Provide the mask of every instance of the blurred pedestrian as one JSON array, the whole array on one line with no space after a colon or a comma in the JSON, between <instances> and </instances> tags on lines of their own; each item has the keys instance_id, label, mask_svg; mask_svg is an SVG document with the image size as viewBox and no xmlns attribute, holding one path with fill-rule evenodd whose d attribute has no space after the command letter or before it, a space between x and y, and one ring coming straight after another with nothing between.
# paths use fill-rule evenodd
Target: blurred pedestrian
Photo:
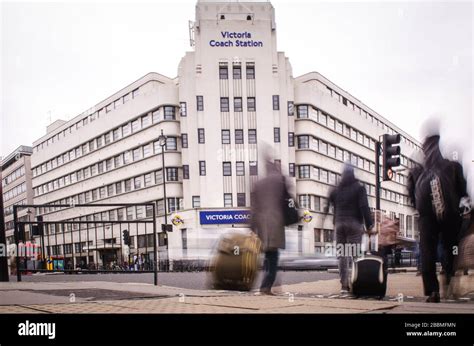
<instances>
[{"instance_id":1,"label":"blurred pedestrian","mask_svg":"<svg viewBox=\"0 0 474 346\"><path fill-rule=\"evenodd\" d=\"M373 227L373 220L370 212L366 190L355 177L353 167L349 164L345 164L340 183L330 192L328 204L324 212L327 214L331 205L334 205L334 218L336 237L336 247L338 250L343 249L343 253L337 250L339 262L339 271L341 286L341 293L349 293L349 260L357 254L351 253L345 253L347 249L360 249L365 224L366 229L369 230Z\"/></svg>"},{"instance_id":2,"label":"blurred pedestrian","mask_svg":"<svg viewBox=\"0 0 474 346\"><path fill-rule=\"evenodd\" d=\"M263 252L265 253L264 266L265 273L260 288L260 294L273 295L271 290L276 278L279 255L279 249L285 249L285 218L282 205L284 199L288 194L285 177L281 173L278 165L266 158L266 177L258 181L255 185L252 192L251 211L252 216L251 221L251 227L261 240Z\"/></svg>"},{"instance_id":3,"label":"blurred pedestrian","mask_svg":"<svg viewBox=\"0 0 474 346\"><path fill-rule=\"evenodd\" d=\"M425 138L423 144L424 160L421 173L410 174L415 177L409 185L409 194L413 199L419 215L420 242L423 286L424 284L424 294L428 297L426 302L440 302L440 290L436 272L436 263L439 256L438 246L442 237L442 252L442 266L445 277L445 284L448 285L454 273L453 263L455 254L454 249L457 244L461 223L461 218L459 212L459 205L462 198L467 195L466 186L466 181L463 174L463 169L459 162L449 161L442 156L439 146L440 139L439 127L430 125L433 129Z\"/></svg>"}]
</instances>

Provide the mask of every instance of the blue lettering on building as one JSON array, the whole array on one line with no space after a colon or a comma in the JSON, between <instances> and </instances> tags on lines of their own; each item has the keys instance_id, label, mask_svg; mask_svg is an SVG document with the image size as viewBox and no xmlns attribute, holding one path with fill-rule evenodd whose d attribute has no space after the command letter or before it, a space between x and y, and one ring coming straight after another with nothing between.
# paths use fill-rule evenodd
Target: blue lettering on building
<instances>
[{"instance_id":1,"label":"blue lettering on building","mask_svg":"<svg viewBox=\"0 0 474 346\"><path fill-rule=\"evenodd\" d=\"M242 224L242 223L246 224L250 223L250 211L246 210L234 211L200 211L200 224L235 224L237 223Z\"/></svg>"}]
</instances>

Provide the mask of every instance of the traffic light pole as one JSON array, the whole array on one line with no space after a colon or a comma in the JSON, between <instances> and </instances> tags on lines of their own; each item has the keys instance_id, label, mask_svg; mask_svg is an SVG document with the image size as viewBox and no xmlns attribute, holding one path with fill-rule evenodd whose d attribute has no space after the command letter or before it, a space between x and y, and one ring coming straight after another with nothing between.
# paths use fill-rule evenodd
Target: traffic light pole
<instances>
[{"instance_id":1,"label":"traffic light pole","mask_svg":"<svg viewBox=\"0 0 474 346\"><path fill-rule=\"evenodd\" d=\"M376 182L375 186L376 200L376 211L380 210L380 190L381 186L380 175L380 158L381 146L381 142L377 141L375 143L375 170Z\"/></svg>"}]
</instances>

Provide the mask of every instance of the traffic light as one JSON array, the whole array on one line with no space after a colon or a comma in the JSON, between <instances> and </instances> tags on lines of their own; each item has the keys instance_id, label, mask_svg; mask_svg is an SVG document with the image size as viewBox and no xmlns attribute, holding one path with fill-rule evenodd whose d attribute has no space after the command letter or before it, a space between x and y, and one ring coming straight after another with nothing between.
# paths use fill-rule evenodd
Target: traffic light
<instances>
[{"instance_id":1,"label":"traffic light","mask_svg":"<svg viewBox=\"0 0 474 346\"><path fill-rule=\"evenodd\" d=\"M388 181L392 180L393 176L393 172L392 167L400 166L400 158L397 156L400 155L400 146L396 145L400 143L401 138L400 134L391 135L385 134L383 136L383 147L382 145L383 157L382 165L383 173L383 181Z\"/></svg>"},{"instance_id":2,"label":"traffic light","mask_svg":"<svg viewBox=\"0 0 474 346\"><path fill-rule=\"evenodd\" d=\"M124 244L129 246L131 245L131 241L130 237L129 232L128 230L124 230L123 233L123 238Z\"/></svg>"}]
</instances>

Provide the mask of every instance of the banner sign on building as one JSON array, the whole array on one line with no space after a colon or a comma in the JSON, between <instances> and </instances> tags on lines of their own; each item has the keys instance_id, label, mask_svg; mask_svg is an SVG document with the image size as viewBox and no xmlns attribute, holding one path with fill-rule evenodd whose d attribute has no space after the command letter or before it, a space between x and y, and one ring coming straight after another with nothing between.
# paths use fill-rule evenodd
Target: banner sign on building
<instances>
[{"instance_id":1,"label":"banner sign on building","mask_svg":"<svg viewBox=\"0 0 474 346\"><path fill-rule=\"evenodd\" d=\"M243 224L250 223L250 211L246 210L239 210L227 211L217 210L215 211L200 211L200 224L234 224L238 223Z\"/></svg>"}]
</instances>

